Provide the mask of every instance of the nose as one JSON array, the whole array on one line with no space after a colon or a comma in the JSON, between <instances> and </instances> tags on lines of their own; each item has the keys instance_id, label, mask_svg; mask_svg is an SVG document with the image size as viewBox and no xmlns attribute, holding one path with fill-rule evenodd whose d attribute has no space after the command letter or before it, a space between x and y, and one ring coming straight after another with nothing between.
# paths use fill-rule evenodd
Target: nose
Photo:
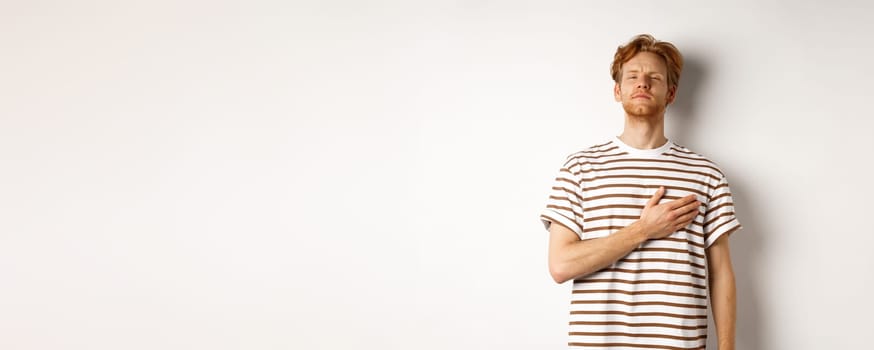
<instances>
[{"instance_id":1,"label":"nose","mask_svg":"<svg viewBox=\"0 0 874 350\"><path fill-rule=\"evenodd\" d=\"M648 77L644 75L638 78L635 84L637 88L645 89L649 89L650 87L650 82Z\"/></svg>"}]
</instances>

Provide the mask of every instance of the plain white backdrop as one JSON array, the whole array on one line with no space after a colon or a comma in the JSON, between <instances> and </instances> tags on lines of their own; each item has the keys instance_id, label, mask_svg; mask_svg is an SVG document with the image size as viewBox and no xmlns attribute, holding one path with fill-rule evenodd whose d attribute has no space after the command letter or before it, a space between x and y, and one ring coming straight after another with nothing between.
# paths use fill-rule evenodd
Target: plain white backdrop
<instances>
[{"instance_id":1,"label":"plain white backdrop","mask_svg":"<svg viewBox=\"0 0 874 350\"><path fill-rule=\"evenodd\" d=\"M874 77L870 17L874 6L861 1L615 2L543 1L151 1L3 1L0 8L0 349L554 349L564 347L570 286L552 283L546 268L547 235L538 219L554 174L567 154L620 133L623 113L612 97L609 67L615 47L642 32L676 43L687 59L677 102L668 109L668 137L715 160L729 177L743 229L731 238L739 291L738 349L859 349L869 344L874 233L870 227Z\"/></svg>"}]
</instances>

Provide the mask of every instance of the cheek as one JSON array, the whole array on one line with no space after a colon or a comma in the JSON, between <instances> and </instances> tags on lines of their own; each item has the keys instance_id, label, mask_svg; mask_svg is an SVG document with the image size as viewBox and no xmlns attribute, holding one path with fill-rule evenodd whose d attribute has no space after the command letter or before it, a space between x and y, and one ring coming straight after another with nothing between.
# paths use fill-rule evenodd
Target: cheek
<instances>
[{"instance_id":1,"label":"cheek","mask_svg":"<svg viewBox=\"0 0 874 350\"><path fill-rule=\"evenodd\" d=\"M630 85L632 84L624 83L620 85L620 90L622 95L624 96L629 95L634 89L633 90L633 86Z\"/></svg>"}]
</instances>

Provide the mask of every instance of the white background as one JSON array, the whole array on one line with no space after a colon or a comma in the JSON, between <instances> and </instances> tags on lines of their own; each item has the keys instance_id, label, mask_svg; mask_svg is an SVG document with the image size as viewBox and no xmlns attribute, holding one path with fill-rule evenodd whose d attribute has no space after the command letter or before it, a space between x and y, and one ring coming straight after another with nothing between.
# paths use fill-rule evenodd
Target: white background
<instances>
[{"instance_id":1,"label":"white background","mask_svg":"<svg viewBox=\"0 0 874 350\"><path fill-rule=\"evenodd\" d=\"M0 349L555 349L565 345L570 286L552 283L546 268L546 234L538 219L553 177L567 154L620 133L622 110L612 99L609 67L615 47L643 31L677 44L687 59L678 100L668 111L668 137L716 161L729 177L743 229L731 238L739 291L738 349L857 349L869 346L872 277L871 180L873 63L870 16L874 6L860 2L659 2L507 1L377 2L9 1L0 7Z\"/></svg>"}]
</instances>

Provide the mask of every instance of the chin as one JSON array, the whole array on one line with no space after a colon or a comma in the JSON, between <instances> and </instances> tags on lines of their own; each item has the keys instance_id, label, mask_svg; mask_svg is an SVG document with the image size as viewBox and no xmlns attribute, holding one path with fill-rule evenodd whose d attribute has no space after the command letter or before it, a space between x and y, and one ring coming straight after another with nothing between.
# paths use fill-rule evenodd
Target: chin
<instances>
[{"instance_id":1,"label":"chin","mask_svg":"<svg viewBox=\"0 0 874 350\"><path fill-rule=\"evenodd\" d=\"M657 114L657 112L655 108L629 108L625 110L626 114L637 117L651 117Z\"/></svg>"},{"instance_id":2,"label":"chin","mask_svg":"<svg viewBox=\"0 0 874 350\"><path fill-rule=\"evenodd\" d=\"M657 108L656 106L642 105L623 105L626 114L630 116L651 118L664 113L665 109L663 108Z\"/></svg>"}]
</instances>

